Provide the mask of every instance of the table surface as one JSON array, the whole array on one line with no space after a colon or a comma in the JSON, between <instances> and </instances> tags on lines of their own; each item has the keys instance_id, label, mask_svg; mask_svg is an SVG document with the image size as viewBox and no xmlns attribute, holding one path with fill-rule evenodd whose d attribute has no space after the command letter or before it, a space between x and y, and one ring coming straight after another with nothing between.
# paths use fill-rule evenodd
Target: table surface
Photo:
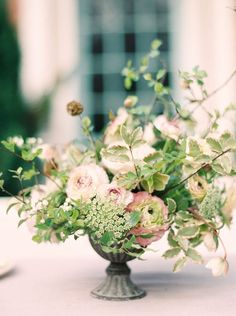
<instances>
[{"instance_id":1,"label":"table surface","mask_svg":"<svg viewBox=\"0 0 236 316\"><path fill-rule=\"evenodd\" d=\"M236 266L235 225L231 234L224 232L227 247L230 248L229 256L230 270L226 277L214 278L209 271L202 266L190 264L180 273L176 274L171 273L173 261L165 261L161 257L165 244L164 240L157 244L157 253L148 253L145 261L135 260L129 263L132 270L132 278L134 282L147 291L148 295L144 298L139 300L123 302L109 302L95 299L90 296L90 291L94 288L103 280L108 262L97 256L90 246L86 237L76 242L72 239L67 243L60 245L53 245L49 244L37 245L30 240L30 236L26 229L22 228L17 230L16 225L17 221L15 215L5 216L2 211L7 202L0 200L0 260L9 257L15 265L14 272L0 279L0 316L48 316L85 315L128 315L164 315L190 316L198 315L205 316L217 315L231 316L236 315Z\"/></svg>"}]
</instances>

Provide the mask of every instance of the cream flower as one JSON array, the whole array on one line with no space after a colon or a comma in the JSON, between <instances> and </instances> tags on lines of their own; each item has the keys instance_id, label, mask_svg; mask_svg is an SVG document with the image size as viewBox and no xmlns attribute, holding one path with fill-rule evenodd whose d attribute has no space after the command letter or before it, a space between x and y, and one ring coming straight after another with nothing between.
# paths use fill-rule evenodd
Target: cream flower
<instances>
[{"instance_id":1,"label":"cream flower","mask_svg":"<svg viewBox=\"0 0 236 316\"><path fill-rule=\"evenodd\" d=\"M117 115L113 121L109 124L105 132L105 134L104 143L108 145L109 144L113 142L121 139L119 130L120 126L124 124L128 118L128 113L126 109L122 108L120 108L117 113Z\"/></svg>"},{"instance_id":2,"label":"cream flower","mask_svg":"<svg viewBox=\"0 0 236 316\"><path fill-rule=\"evenodd\" d=\"M123 173L130 171L135 171L134 166L131 155L129 151L127 151L127 155L129 156L130 160L131 161L125 162L114 161L107 159L109 158L102 157L102 162L103 166L109 170L110 172L114 174ZM151 145L145 144L143 144L139 146L134 148L132 152L133 156L136 161L141 161L146 157L151 154L155 152L155 149L150 146ZM109 149L111 147L119 145L123 146L128 148L126 144L124 142L120 141L119 142L115 142L110 144L107 148Z\"/></svg>"},{"instance_id":3,"label":"cream flower","mask_svg":"<svg viewBox=\"0 0 236 316\"><path fill-rule=\"evenodd\" d=\"M166 117L165 115L159 115L154 121L153 123L156 128L164 135L176 141L178 140L180 135L181 135L181 130L176 121L169 121Z\"/></svg>"},{"instance_id":4,"label":"cream flower","mask_svg":"<svg viewBox=\"0 0 236 316\"><path fill-rule=\"evenodd\" d=\"M133 200L133 195L131 192L124 189L120 187L114 182L113 182L108 185L101 188L99 194L103 197L110 197L115 203L119 205L121 204L125 206L126 206L132 202Z\"/></svg>"},{"instance_id":5,"label":"cream flower","mask_svg":"<svg viewBox=\"0 0 236 316\"><path fill-rule=\"evenodd\" d=\"M85 165L82 165L73 169L70 175L68 180L66 192L69 198L77 200L78 199L82 199L86 201L95 196L100 187L108 184L109 180L107 175L103 168L95 164L89 164Z\"/></svg>"},{"instance_id":6,"label":"cream flower","mask_svg":"<svg viewBox=\"0 0 236 316\"><path fill-rule=\"evenodd\" d=\"M205 179L197 175L195 175L188 180L188 189L194 199L198 200L200 202L202 201L206 194L210 186L209 185Z\"/></svg>"},{"instance_id":7,"label":"cream flower","mask_svg":"<svg viewBox=\"0 0 236 316\"><path fill-rule=\"evenodd\" d=\"M211 269L212 271L213 276L218 277L216 276L226 275L228 271L229 267L227 260L221 257L217 257L212 259L207 263L206 268Z\"/></svg>"}]
</instances>

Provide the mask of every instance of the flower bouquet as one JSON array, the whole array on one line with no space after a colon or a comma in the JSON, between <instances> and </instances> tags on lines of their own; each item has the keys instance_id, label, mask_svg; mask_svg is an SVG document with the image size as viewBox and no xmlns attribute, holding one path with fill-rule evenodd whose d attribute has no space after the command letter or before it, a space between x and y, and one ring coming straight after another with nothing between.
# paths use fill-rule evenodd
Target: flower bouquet
<instances>
[{"instance_id":1,"label":"flower bouquet","mask_svg":"<svg viewBox=\"0 0 236 316\"><path fill-rule=\"evenodd\" d=\"M219 232L226 225L230 225L235 198L234 187L222 184L222 177L236 175L233 166L232 152L236 150L236 142L230 132L219 127L219 121L227 112L234 111L236 107L231 104L222 111L208 111L205 104L219 89L209 93L205 85L206 72L197 67L190 72L179 72L180 82L184 97L182 105L175 100L169 87L164 84L166 69L162 66L156 71L152 70L156 60L160 58L160 40L154 40L149 51L135 68L130 60L122 71L125 87L128 91L137 80L145 80L155 96L149 105L143 105L136 95L128 95L116 114L109 112L109 122L101 137L94 137L92 123L89 117L83 115L83 107L79 102L73 101L66 106L70 115L80 117L82 129L85 139L81 145L77 140L63 147L43 143L41 139L31 138L24 140L19 136L10 138L1 142L3 149L28 162L28 168L24 170L21 166L16 170L8 170L19 183L20 190L8 209L17 208L20 219L19 225L26 223L33 233L33 242L64 242L70 235L76 239L83 235L88 234L92 246L98 254L111 262L107 270L107 279L91 293L96 297L117 300L132 299L144 296L145 292L132 283L129 277L130 271L126 262L133 259L142 257L152 244L164 237L168 239L169 246L163 254L164 259L175 258L173 272L179 272L187 262L202 264L204 260L197 247L203 243L209 251L215 252L220 246L224 254L211 259L206 265L216 276L226 273L228 269L227 254ZM197 124L194 118L194 112L200 108L204 110L204 114L208 119L208 126L200 135L195 132ZM0 175L0 186L3 192L11 194L4 185L3 173ZM156 115L161 107L162 115Z\"/></svg>"}]
</instances>

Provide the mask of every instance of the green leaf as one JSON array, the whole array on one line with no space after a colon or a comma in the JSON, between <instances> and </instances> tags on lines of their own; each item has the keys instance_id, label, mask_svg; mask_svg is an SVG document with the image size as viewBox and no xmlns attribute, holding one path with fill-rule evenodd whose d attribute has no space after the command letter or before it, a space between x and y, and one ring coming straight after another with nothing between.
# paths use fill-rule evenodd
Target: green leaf
<instances>
[{"instance_id":1,"label":"green leaf","mask_svg":"<svg viewBox=\"0 0 236 316\"><path fill-rule=\"evenodd\" d=\"M35 159L40 154L42 150L40 149L39 149L34 152L29 151L25 150L22 150L21 155L22 159L26 161L31 161Z\"/></svg>"},{"instance_id":2,"label":"green leaf","mask_svg":"<svg viewBox=\"0 0 236 316\"><path fill-rule=\"evenodd\" d=\"M124 243L124 247L127 249L131 249L133 246L134 241L135 243L136 238L133 234L132 237L129 239Z\"/></svg>"},{"instance_id":3,"label":"green leaf","mask_svg":"<svg viewBox=\"0 0 236 316\"><path fill-rule=\"evenodd\" d=\"M152 77L151 73L145 73L143 76L144 80L149 81L153 80L152 79Z\"/></svg>"},{"instance_id":4,"label":"green leaf","mask_svg":"<svg viewBox=\"0 0 236 316\"><path fill-rule=\"evenodd\" d=\"M215 161L215 162L211 164L212 169L217 173L222 174L220 175L225 175L227 174L224 168L219 163Z\"/></svg>"},{"instance_id":5,"label":"green leaf","mask_svg":"<svg viewBox=\"0 0 236 316\"><path fill-rule=\"evenodd\" d=\"M128 77L127 76L124 80L124 87L128 90L130 90L132 86L132 80Z\"/></svg>"},{"instance_id":6,"label":"green leaf","mask_svg":"<svg viewBox=\"0 0 236 316\"><path fill-rule=\"evenodd\" d=\"M101 156L105 158L106 159L110 160L112 162L129 162L130 160L129 156L125 154L122 154L122 149L119 154L118 152L118 148L117 150L114 150L114 148L110 148L106 149L102 149L101 152ZM126 150L127 152L127 147Z\"/></svg>"},{"instance_id":7,"label":"green leaf","mask_svg":"<svg viewBox=\"0 0 236 316\"><path fill-rule=\"evenodd\" d=\"M141 127L136 128L133 132L132 132L130 140L130 146L132 146L132 147L136 145L136 143L142 141L143 136L143 132Z\"/></svg>"},{"instance_id":8,"label":"green leaf","mask_svg":"<svg viewBox=\"0 0 236 316\"><path fill-rule=\"evenodd\" d=\"M31 170L24 171L22 175L22 179L28 181L26 180L30 180L35 176L40 174L40 173L34 169L29 169Z\"/></svg>"},{"instance_id":9,"label":"green leaf","mask_svg":"<svg viewBox=\"0 0 236 316\"><path fill-rule=\"evenodd\" d=\"M187 258L185 257L183 257L178 260L177 261L174 265L173 270L173 272L177 273L178 272L182 270L182 269L185 265L187 261Z\"/></svg>"},{"instance_id":10,"label":"green leaf","mask_svg":"<svg viewBox=\"0 0 236 316\"><path fill-rule=\"evenodd\" d=\"M151 44L151 48L152 50L156 50L162 45L162 41L158 39L156 39L152 41Z\"/></svg>"},{"instance_id":11,"label":"green leaf","mask_svg":"<svg viewBox=\"0 0 236 316\"><path fill-rule=\"evenodd\" d=\"M165 259L170 258L172 258L176 256L181 252L181 248L177 247L176 248L172 248L168 250L162 255Z\"/></svg>"},{"instance_id":12,"label":"green leaf","mask_svg":"<svg viewBox=\"0 0 236 316\"><path fill-rule=\"evenodd\" d=\"M196 157L200 155L201 153L200 147L199 146L197 142L197 141L190 139L188 144L189 148L189 155L193 157Z\"/></svg>"},{"instance_id":13,"label":"green leaf","mask_svg":"<svg viewBox=\"0 0 236 316\"><path fill-rule=\"evenodd\" d=\"M179 235L185 238L192 238L196 237L199 233L199 227L195 226L188 226L186 227L180 228L178 232L178 236Z\"/></svg>"},{"instance_id":14,"label":"green leaf","mask_svg":"<svg viewBox=\"0 0 236 316\"><path fill-rule=\"evenodd\" d=\"M156 79L157 80L159 80L163 78L166 74L166 69L161 69L157 72Z\"/></svg>"},{"instance_id":15,"label":"green leaf","mask_svg":"<svg viewBox=\"0 0 236 316\"><path fill-rule=\"evenodd\" d=\"M152 164L157 162L161 160L163 160L163 156L162 152L158 151L156 152L155 152L145 157L144 160L147 163L152 163Z\"/></svg>"},{"instance_id":16,"label":"green leaf","mask_svg":"<svg viewBox=\"0 0 236 316\"><path fill-rule=\"evenodd\" d=\"M169 198L167 198L167 204L169 212L170 213L174 213L176 211L176 207L177 207L176 203L173 199Z\"/></svg>"},{"instance_id":17,"label":"green leaf","mask_svg":"<svg viewBox=\"0 0 236 316\"><path fill-rule=\"evenodd\" d=\"M192 248L189 248L186 253L186 256L190 258L195 262L201 264L203 263L203 259L201 255L196 250Z\"/></svg>"},{"instance_id":18,"label":"green leaf","mask_svg":"<svg viewBox=\"0 0 236 316\"><path fill-rule=\"evenodd\" d=\"M4 180L2 179L0 179L0 189L4 190L3 189L4 183Z\"/></svg>"},{"instance_id":19,"label":"green leaf","mask_svg":"<svg viewBox=\"0 0 236 316\"><path fill-rule=\"evenodd\" d=\"M119 175L116 179L118 185L128 190L130 190L134 189L137 185L138 179L136 174L132 172L127 172L129 173Z\"/></svg>"},{"instance_id":20,"label":"green leaf","mask_svg":"<svg viewBox=\"0 0 236 316\"><path fill-rule=\"evenodd\" d=\"M170 246L173 247L177 247L179 245L177 241L176 242L174 232L171 228L170 231L169 231L167 239Z\"/></svg>"},{"instance_id":21,"label":"green leaf","mask_svg":"<svg viewBox=\"0 0 236 316\"><path fill-rule=\"evenodd\" d=\"M192 219L193 219L193 217L189 212L185 211L178 211L177 214L178 218L179 217L184 221L188 221Z\"/></svg>"},{"instance_id":22,"label":"green leaf","mask_svg":"<svg viewBox=\"0 0 236 316\"><path fill-rule=\"evenodd\" d=\"M15 144L13 142L7 141L1 141L2 145L8 150L12 152L15 152Z\"/></svg>"},{"instance_id":23,"label":"green leaf","mask_svg":"<svg viewBox=\"0 0 236 316\"><path fill-rule=\"evenodd\" d=\"M42 236L38 235L34 235L32 238L32 239L34 242L41 243L42 241Z\"/></svg>"},{"instance_id":24,"label":"green leaf","mask_svg":"<svg viewBox=\"0 0 236 316\"><path fill-rule=\"evenodd\" d=\"M12 203L7 207L6 212L7 214L9 212L11 208L17 205L19 205L19 202L16 202Z\"/></svg>"},{"instance_id":25,"label":"green leaf","mask_svg":"<svg viewBox=\"0 0 236 316\"><path fill-rule=\"evenodd\" d=\"M23 218L25 219L21 219L18 224L18 226L19 228L22 224L28 220L28 218Z\"/></svg>"},{"instance_id":26,"label":"green leaf","mask_svg":"<svg viewBox=\"0 0 236 316\"><path fill-rule=\"evenodd\" d=\"M131 138L131 134L130 133L125 125L121 125L120 130L120 134L122 138L127 145L130 145Z\"/></svg>"},{"instance_id":27,"label":"green leaf","mask_svg":"<svg viewBox=\"0 0 236 316\"><path fill-rule=\"evenodd\" d=\"M212 151L214 151L218 153L222 152L222 148L220 144L220 142L215 139L211 138L207 138L206 140L207 142L210 146Z\"/></svg>"},{"instance_id":28,"label":"green leaf","mask_svg":"<svg viewBox=\"0 0 236 316\"><path fill-rule=\"evenodd\" d=\"M225 156L220 157L220 163L226 174L230 174L230 173L232 169L232 164L231 160L228 156L224 155Z\"/></svg>"},{"instance_id":29,"label":"green leaf","mask_svg":"<svg viewBox=\"0 0 236 316\"><path fill-rule=\"evenodd\" d=\"M163 191L165 188L169 180L169 176L165 174L163 174L159 172L158 172L153 175L153 184L154 190L161 191Z\"/></svg>"},{"instance_id":30,"label":"green leaf","mask_svg":"<svg viewBox=\"0 0 236 316\"><path fill-rule=\"evenodd\" d=\"M160 82L156 82L155 86L154 87L154 91L158 94L162 95L164 92L164 87L162 83Z\"/></svg>"},{"instance_id":31,"label":"green leaf","mask_svg":"<svg viewBox=\"0 0 236 316\"><path fill-rule=\"evenodd\" d=\"M133 211L135 212L131 212L130 215L129 224L133 227L137 225L141 218L141 213L138 211Z\"/></svg>"},{"instance_id":32,"label":"green leaf","mask_svg":"<svg viewBox=\"0 0 236 316\"><path fill-rule=\"evenodd\" d=\"M111 244L113 241L114 236L113 232L108 232L110 231L106 232L103 235L100 239L100 243L106 246L112 245Z\"/></svg>"}]
</instances>

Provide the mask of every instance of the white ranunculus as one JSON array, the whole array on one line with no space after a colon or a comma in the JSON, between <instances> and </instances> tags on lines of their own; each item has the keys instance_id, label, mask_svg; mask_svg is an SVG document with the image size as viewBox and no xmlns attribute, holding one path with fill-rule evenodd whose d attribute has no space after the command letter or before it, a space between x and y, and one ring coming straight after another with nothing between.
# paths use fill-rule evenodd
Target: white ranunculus
<instances>
[{"instance_id":1,"label":"white ranunculus","mask_svg":"<svg viewBox=\"0 0 236 316\"><path fill-rule=\"evenodd\" d=\"M178 141L179 137L181 134L181 130L179 126L176 121L169 121L166 117L165 115L159 115L154 121L153 123L156 128L165 136L175 140L176 141Z\"/></svg>"},{"instance_id":2,"label":"white ranunculus","mask_svg":"<svg viewBox=\"0 0 236 316\"><path fill-rule=\"evenodd\" d=\"M100 187L108 184L109 180L107 175L103 168L95 164L88 164L86 165L82 165L73 169L70 175L68 180L66 192L69 198L76 200L81 199L85 201L95 196Z\"/></svg>"},{"instance_id":3,"label":"white ranunculus","mask_svg":"<svg viewBox=\"0 0 236 316\"><path fill-rule=\"evenodd\" d=\"M156 142L156 138L155 134L153 130L154 128L153 123L148 123L144 128L143 136L143 140L147 142L148 144L152 145Z\"/></svg>"},{"instance_id":4,"label":"white ranunculus","mask_svg":"<svg viewBox=\"0 0 236 316\"><path fill-rule=\"evenodd\" d=\"M105 134L104 143L108 145L113 142L121 139L120 136L119 130L120 126L124 124L128 118L128 113L126 109L122 108L120 108L117 113L117 115L113 121L109 124L105 132Z\"/></svg>"},{"instance_id":5,"label":"white ranunculus","mask_svg":"<svg viewBox=\"0 0 236 316\"><path fill-rule=\"evenodd\" d=\"M115 203L120 205L121 204L125 206L126 206L131 203L132 203L133 199L133 194L129 191L128 191L123 188L119 187L116 183L117 182L113 182L108 185L103 187L99 190L101 197L110 197Z\"/></svg>"},{"instance_id":6,"label":"white ranunculus","mask_svg":"<svg viewBox=\"0 0 236 316\"><path fill-rule=\"evenodd\" d=\"M226 259L221 257L216 257L218 258L214 258L207 262L206 268L211 269L213 276L217 277L222 275L226 275L228 271L229 267L229 265Z\"/></svg>"},{"instance_id":7,"label":"white ranunculus","mask_svg":"<svg viewBox=\"0 0 236 316\"><path fill-rule=\"evenodd\" d=\"M131 171L135 171L134 165L132 161L132 158L130 152L127 152L128 157L129 155L130 161L125 162L113 161L109 160L108 158L102 157L102 163L106 169L107 168L111 173L115 174L124 173ZM155 152L155 149L153 148L149 145L145 143L133 149L133 156L135 161L141 161L146 157L151 154ZM127 145L124 142L120 141L119 142L115 142L110 144L107 148L109 149L110 147L117 146L117 145L124 146L128 149Z\"/></svg>"}]
</instances>

